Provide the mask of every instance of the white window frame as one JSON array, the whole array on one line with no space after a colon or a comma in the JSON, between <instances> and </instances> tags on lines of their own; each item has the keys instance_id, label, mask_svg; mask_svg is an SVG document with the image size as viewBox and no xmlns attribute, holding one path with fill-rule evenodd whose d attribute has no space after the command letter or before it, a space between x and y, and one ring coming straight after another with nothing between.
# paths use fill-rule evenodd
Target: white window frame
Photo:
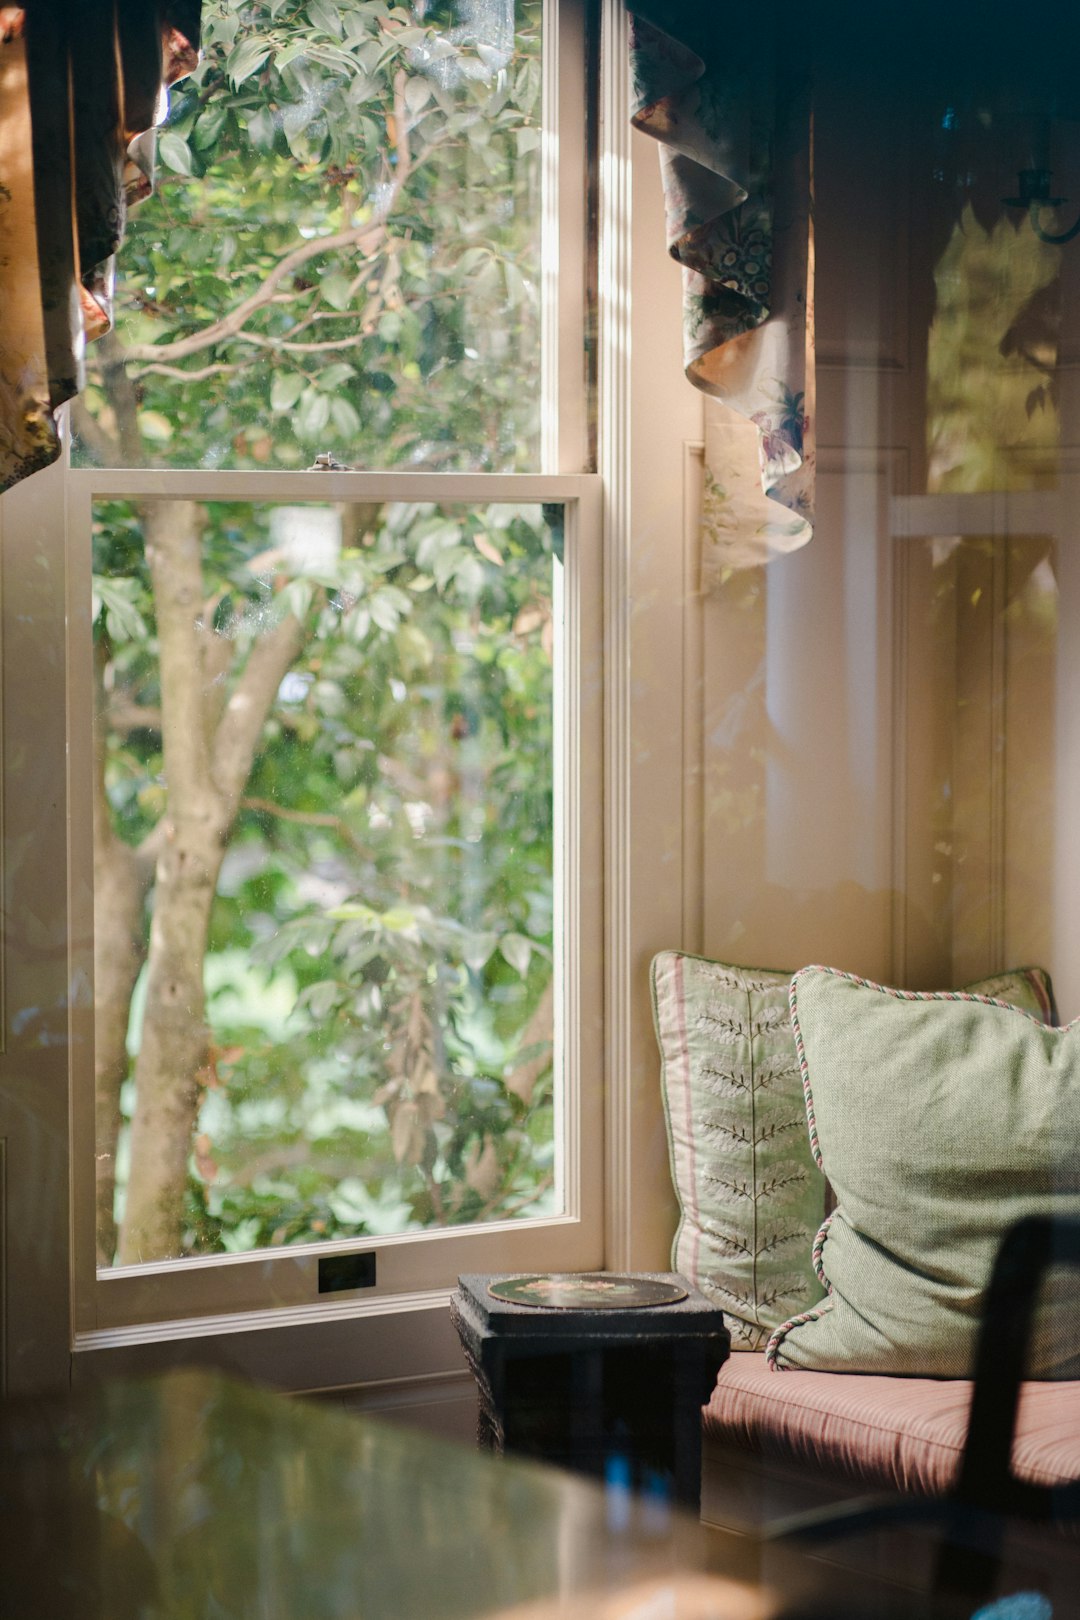
<instances>
[{"instance_id":1,"label":"white window frame","mask_svg":"<svg viewBox=\"0 0 1080 1620\"><path fill-rule=\"evenodd\" d=\"M583 9L603 12L599 54L590 58L591 83L598 83L598 302L591 340L599 371L597 457L604 490L602 556L588 542L590 498L582 496L580 526L589 569L602 569L603 635L583 630L589 717L582 730L582 775L577 791L603 829L602 848L582 839L582 880L591 904L602 886L603 924L580 935L581 955L590 957L587 1000L588 1044L580 1049L583 1081L603 1092L603 1186L589 1187L604 1210L602 1264L611 1268L665 1269L677 1218L670 1180L648 988L648 959L661 947L701 950L704 702L700 652L708 629L696 581L694 478L682 475L702 432L700 398L681 375L679 268L667 257L655 143L631 131L625 0L548 0L561 44L579 34ZM0 684L3 770L0 973L7 1000L0 1035L0 1260L6 1297L0 1301L0 1386L15 1394L191 1361L252 1374L293 1390L461 1376L461 1353L449 1321L447 1287L392 1295L354 1307L344 1301L99 1329L72 1295L70 1143L89 1139L85 1114L70 1121L68 1068L86 1064L93 989L86 979L89 860L83 800L69 807L69 794L86 776L76 748L68 773L66 709L85 699L77 627L65 667L65 469L58 464L0 498ZM585 422L545 423L543 474L577 474L585 465ZM558 80L544 83L576 128L585 102L584 51L562 50ZM559 379L572 383L585 346L580 307L559 313ZM584 175L552 202L563 247L583 234ZM570 153L544 147L546 178ZM558 261L548 235L545 267Z\"/></svg>"},{"instance_id":2,"label":"white window frame","mask_svg":"<svg viewBox=\"0 0 1080 1620\"><path fill-rule=\"evenodd\" d=\"M555 960L563 985L561 1026L556 1033L566 1137L562 1179L563 1214L486 1224L166 1261L97 1271L94 1256L94 1098L92 1002L75 1010L76 1036L72 1049L73 1192L77 1334L136 1328L141 1324L287 1308L315 1310L318 1316L396 1295L446 1287L460 1271L582 1269L599 1263L602 1231L599 1076L603 1059L598 1020L581 1015L601 1002L600 826L596 811L602 711L595 682L595 651L602 633L600 606L599 486L595 475L530 475L72 470L67 475L70 783L72 868L71 983L93 983L92 708L91 541L94 502L110 499L164 498L295 504L310 502L431 502L462 507L496 501L560 502L565 512L562 627L556 642L559 700L555 880L564 925ZM377 1253L377 1285L348 1301L328 1302L318 1291L318 1258L357 1251Z\"/></svg>"},{"instance_id":3,"label":"white window frame","mask_svg":"<svg viewBox=\"0 0 1080 1620\"><path fill-rule=\"evenodd\" d=\"M459 1271L589 1269L604 1264L604 1124L603 552L601 478L588 472L585 373L586 294L585 8L571 0L544 0L541 472L534 475L67 469L63 478L67 543L69 888L72 1192L72 1325L76 1367L93 1372L144 1370L193 1353L300 1387L358 1382L355 1336L341 1331L365 1318L363 1380L401 1376L403 1322L428 1312L428 1347L413 1375L446 1368L445 1303ZM561 632L557 644L556 888L564 924L555 959L563 990L556 1016L556 1054L567 1131L561 1166L561 1212L552 1216L165 1262L98 1271L94 1251L93 924L93 838L89 811L92 758L90 564L93 505L102 499L139 497L268 502L425 501L463 506L510 500L562 504L565 515ZM377 1286L348 1295L318 1295L318 1260L341 1251L377 1254ZM583 267L581 279L565 274L567 265ZM292 1355L301 1371L286 1373Z\"/></svg>"}]
</instances>

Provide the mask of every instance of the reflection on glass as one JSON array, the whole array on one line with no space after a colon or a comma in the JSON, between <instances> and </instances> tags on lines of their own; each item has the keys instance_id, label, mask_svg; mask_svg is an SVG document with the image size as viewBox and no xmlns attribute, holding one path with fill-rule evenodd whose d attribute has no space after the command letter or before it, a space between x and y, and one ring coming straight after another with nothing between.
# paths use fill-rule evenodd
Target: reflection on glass
<instances>
[{"instance_id":1,"label":"reflection on glass","mask_svg":"<svg viewBox=\"0 0 1080 1620\"><path fill-rule=\"evenodd\" d=\"M961 983L1005 962L1050 961L1054 953L1050 808L1054 800L1056 683L1065 649L1059 648L1059 521L1064 512L1053 498L1063 474L1060 355L1063 333L1062 250L1043 242L1003 207L999 218L982 224L969 204L962 212L934 269L935 307L927 338L927 487L930 494L958 495L950 520L958 531L913 538L908 581L918 584L929 634L936 643L931 682L913 672L910 692L938 766L924 814L937 833L925 921L928 932L949 955L952 982ZM979 506L963 497L1010 493L1010 508Z\"/></svg>"},{"instance_id":2,"label":"reflection on glass","mask_svg":"<svg viewBox=\"0 0 1080 1620\"><path fill-rule=\"evenodd\" d=\"M548 1213L554 1206L552 737L554 514L537 506L277 505L156 501L98 504L95 528L97 767L95 818L98 1250L103 1265Z\"/></svg>"},{"instance_id":3,"label":"reflection on glass","mask_svg":"<svg viewBox=\"0 0 1080 1620\"><path fill-rule=\"evenodd\" d=\"M831 64L815 107L819 455L815 539L803 552L730 578L705 604L702 948L720 959L784 968L817 961L920 990L955 986L1029 962L1051 970L1063 1019L1080 1015L1080 842L1075 832L1080 779L1080 369L1080 241L1052 247L1003 202L1039 128L1061 191L1075 198L1080 151L1075 120L1054 114L1042 79L1030 106L1017 93L1010 63L995 88L973 66L919 92L866 73L864 61Z\"/></svg>"},{"instance_id":4,"label":"reflection on glass","mask_svg":"<svg viewBox=\"0 0 1080 1620\"><path fill-rule=\"evenodd\" d=\"M89 352L89 385L74 411L77 464L303 468L328 449L348 466L535 471L539 453L540 33L538 0L396 8L378 5L290 7L258 0L242 7L206 8L203 62L174 92L169 123L159 137L158 191L132 214L119 265L116 330Z\"/></svg>"},{"instance_id":5,"label":"reflection on glass","mask_svg":"<svg viewBox=\"0 0 1080 1620\"><path fill-rule=\"evenodd\" d=\"M1056 369L1061 325L1061 250L1043 243L1028 229L1018 229L1010 218L1001 216L991 228L984 228L969 205L963 212L934 271L936 306L928 337L927 434L929 492L968 492L1034 487L1057 473L1060 433Z\"/></svg>"}]
</instances>

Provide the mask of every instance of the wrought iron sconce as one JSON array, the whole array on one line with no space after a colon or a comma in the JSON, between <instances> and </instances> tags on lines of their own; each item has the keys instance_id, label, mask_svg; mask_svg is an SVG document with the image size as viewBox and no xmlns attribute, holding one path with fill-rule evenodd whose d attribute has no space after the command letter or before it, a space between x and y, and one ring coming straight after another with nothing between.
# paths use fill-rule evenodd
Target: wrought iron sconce
<instances>
[{"instance_id":1,"label":"wrought iron sconce","mask_svg":"<svg viewBox=\"0 0 1080 1620\"><path fill-rule=\"evenodd\" d=\"M1080 217L1068 231L1056 234L1047 230L1040 224L1040 215L1044 209L1055 209L1068 199L1050 196L1051 170L1043 168L1031 168L1018 171L1018 196L1003 198L1002 202L1007 206L1026 210L1034 233L1042 241L1051 245L1064 245L1080 235Z\"/></svg>"}]
</instances>

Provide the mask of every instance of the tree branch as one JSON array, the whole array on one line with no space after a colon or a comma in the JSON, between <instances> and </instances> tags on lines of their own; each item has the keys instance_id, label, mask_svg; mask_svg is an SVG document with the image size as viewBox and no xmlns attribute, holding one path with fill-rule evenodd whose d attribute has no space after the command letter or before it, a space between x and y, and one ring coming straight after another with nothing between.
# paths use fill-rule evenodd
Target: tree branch
<instances>
[{"instance_id":1,"label":"tree branch","mask_svg":"<svg viewBox=\"0 0 1080 1620\"><path fill-rule=\"evenodd\" d=\"M212 628L213 617L217 601L212 599L203 604L200 616L199 641L206 733L208 746L212 744L213 736L227 701L226 679L235 655L235 647L232 641Z\"/></svg>"},{"instance_id":2,"label":"tree branch","mask_svg":"<svg viewBox=\"0 0 1080 1620\"><path fill-rule=\"evenodd\" d=\"M71 403L71 418L73 434L86 445L100 466L108 466L116 463L119 452L119 441L112 435L108 434L97 419L92 416L86 408L81 395L77 395Z\"/></svg>"},{"instance_id":3,"label":"tree branch","mask_svg":"<svg viewBox=\"0 0 1080 1620\"><path fill-rule=\"evenodd\" d=\"M239 334L249 318L269 303L273 294L282 282L311 260L322 255L353 247L360 248L381 238L385 230L384 220L395 202L399 186L377 221L302 243L277 263L257 290L239 303L229 314L189 337L161 345L133 344L126 351L126 360L144 362L182 359Z\"/></svg>"},{"instance_id":4,"label":"tree branch","mask_svg":"<svg viewBox=\"0 0 1080 1620\"><path fill-rule=\"evenodd\" d=\"M108 703L105 714L108 727L124 736L135 731L142 730L161 733L161 707L144 706L130 701L124 695L115 695Z\"/></svg>"},{"instance_id":5,"label":"tree branch","mask_svg":"<svg viewBox=\"0 0 1080 1620\"><path fill-rule=\"evenodd\" d=\"M370 850L364 846L342 818L329 813L307 812L283 807L266 798L246 796L240 800L239 807L271 815L279 819L302 825L325 828L335 832L358 853L365 857L370 856Z\"/></svg>"},{"instance_id":6,"label":"tree branch","mask_svg":"<svg viewBox=\"0 0 1080 1620\"><path fill-rule=\"evenodd\" d=\"M102 336L98 341L103 377L116 422L117 436L117 448L122 465L139 466L143 461L143 447L138 424L138 400L133 380L126 373L127 352L114 328Z\"/></svg>"},{"instance_id":7,"label":"tree branch","mask_svg":"<svg viewBox=\"0 0 1080 1620\"><path fill-rule=\"evenodd\" d=\"M167 823L164 815L134 849L139 872L147 883L152 879L159 859L167 841Z\"/></svg>"},{"instance_id":8,"label":"tree branch","mask_svg":"<svg viewBox=\"0 0 1080 1620\"><path fill-rule=\"evenodd\" d=\"M401 189L407 181L411 168L411 156L408 139L409 126L408 109L405 93L408 76L404 69L399 69L394 75L394 130L397 159L395 178L397 189Z\"/></svg>"},{"instance_id":9,"label":"tree branch","mask_svg":"<svg viewBox=\"0 0 1080 1620\"><path fill-rule=\"evenodd\" d=\"M208 751L204 720L199 619L203 595L201 535L196 506L190 501L146 501L142 507L145 553L150 572L156 611L159 649L164 769L168 785L170 821L193 815L206 815L210 807L204 803L207 781Z\"/></svg>"},{"instance_id":10,"label":"tree branch","mask_svg":"<svg viewBox=\"0 0 1080 1620\"><path fill-rule=\"evenodd\" d=\"M362 333L352 338L319 342L299 343L290 340L270 338L260 334L244 332L237 334L237 340L276 352L288 352L309 353L330 350L341 350L357 347L367 340L368 334Z\"/></svg>"},{"instance_id":11,"label":"tree branch","mask_svg":"<svg viewBox=\"0 0 1080 1620\"><path fill-rule=\"evenodd\" d=\"M534 1188L504 1208L500 1208L500 1196L496 1196L483 1205L480 1211L470 1219L474 1222L486 1221L488 1216L497 1213L500 1219L510 1219L537 1201L554 1182L554 1175L549 1171L539 1180Z\"/></svg>"},{"instance_id":12,"label":"tree branch","mask_svg":"<svg viewBox=\"0 0 1080 1620\"><path fill-rule=\"evenodd\" d=\"M234 1168L219 1167L218 1185L225 1189L249 1187L261 1176L268 1175L302 1166L315 1169L328 1177L340 1181L357 1174L356 1158L313 1156L311 1143L307 1140L271 1149L256 1155Z\"/></svg>"},{"instance_id":13,"label":"tree branch","mask_svg":"<svg viewBox=\"0 0 1080 1620\"><path fill-rule=\"evenodd\" d=\"M503 1085L526 1105L530 1104L536 1084L547 1070L551 1067L554 1035L554 977L548 982L518 1041L518 1050L523 1052L539 1046L543 1049L513 1066L504 1078Z\"/></svg>"},{"instance_id":14,"label":"tree branch","mask_svg":"<svg viewBox=\"0 0 1080 1620\"><path fill-rule=\"evenodd\" d=\"M215 375L236 373L244 368L245 361L233 363L218 362L193 370L161 364L145 364L129 370L129 376L134 380L138 380L147 375L154 374L175 378L191 383L202 381Z\"/></svg>"},{"instance_id":15,"label":"tree branch","mask_svg":"<svg viewBox=\"0 0 1080 1620\"><path fill-rule=\"evenodd\" d=\"M226 806L226 824L231 823L243 788L250 773L265 720L282 679L304 646L306 633L299 620L289 612L267 633L256 639L218 725L211 752L211 777Z\"/></svg>"}]
</instances>

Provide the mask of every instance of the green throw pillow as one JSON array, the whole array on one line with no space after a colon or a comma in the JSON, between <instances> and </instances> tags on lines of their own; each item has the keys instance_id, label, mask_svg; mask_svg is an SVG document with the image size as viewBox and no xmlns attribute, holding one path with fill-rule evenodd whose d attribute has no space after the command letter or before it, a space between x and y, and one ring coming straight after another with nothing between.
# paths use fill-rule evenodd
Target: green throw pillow
<instances>
[{"instance_id":1,"label":"green throw pillow","mask_svg":"<svg viewBox=\"0 0 1080 1620\"><path fill-rule=\"evenodd\" d=\"M770 1339L767 1354L773 1367L952 1377L971 1376L986 1285L1003 1232L1025 1214L1080 1216L1080 1022L1055 1030L1025 1011L964 992L916 993L890 989L827 968L809 967L796 974L791 987L792 1026L801 1057L811 1144L837 1195L837 1206L815 1243L820 1275L830 1295L821 1305L784 1323ZM1052 1276L1037 1317L1029 1366L1033 1378L1080 1377L1080 1282L1073 1270Z\"/></svg>"},{"instance_id":2,"label":"green throw pillow","mask_svg":"<svg viewBox=\"0 0 1080 1620\"><path fill-rule=\"evenodd\" d=\"M789 973L734 966L667 950L652 963L653 1011L662 1061L662 1079L673 1179L682 1212L673 1250L673 1266L723 1309L737 1349L760 1349L782 1321L820 1301L824 1291L811 1262L811 1246L825 1214L826 1184L810 1152L801 1079L788 1010ZM971 990L1011 1000L1040 1017L1053 1016L1049 981L1041 969L1025 969L985 981Z\"/></svg>"}]
</instances>

